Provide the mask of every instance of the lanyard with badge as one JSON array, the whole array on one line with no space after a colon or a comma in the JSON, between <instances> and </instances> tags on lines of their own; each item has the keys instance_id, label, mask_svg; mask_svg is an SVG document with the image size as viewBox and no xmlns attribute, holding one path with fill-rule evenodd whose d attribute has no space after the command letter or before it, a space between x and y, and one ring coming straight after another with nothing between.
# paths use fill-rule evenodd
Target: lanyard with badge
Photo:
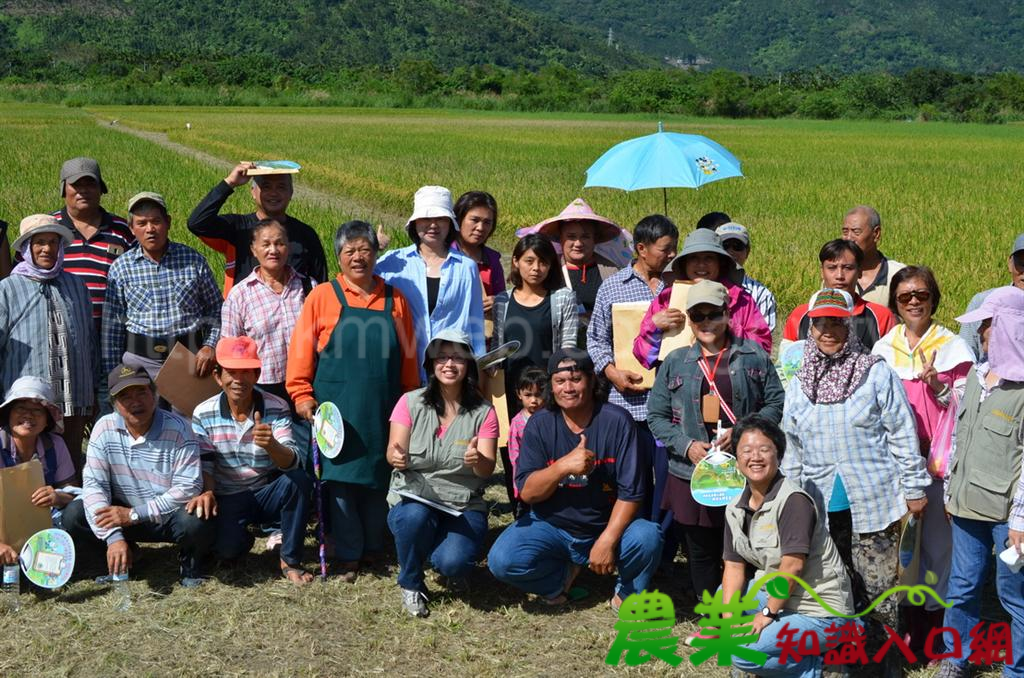
<instances>
[{"instance_id":1,"label":"lanyard with badge","mask_svg":"<svg viewBox=\"0 0 1024 678\"><path fill-rule=\"evenodd\" d=\"M728 351L727 346L718 355L713 368L705 355L697 361L709 387L709 393L702 398L702 414L705 423L717 423L716 435L711 448L706 456L696 465L691 480L691 492L694 499L700 504L711 507L724 506L741 493L745 485L745 478L739 473L735 456L719 448L718 442L722 437L721 412L724 412L731 423L735 424L736 418L731 408L722 398L715 381L715 376L722 358Z\"/></svg>"},{"instance_id":2,"label":"lanyard with badge","mask_svg":"<svg viewBox=\"0 0 1024 678\"><path fill-rule=\"evenodd\" d=\"M735 424L736 418L731 408L722 398L716 383L715 376L722 358L728 351L728 347L724 347L719 353L712 368L707 357L702 355L697 362L709 387L709 393L702 398L702 411L703 421L707 424L719 422L723 411L731 423Z\"/></svg>"}]
</instances>

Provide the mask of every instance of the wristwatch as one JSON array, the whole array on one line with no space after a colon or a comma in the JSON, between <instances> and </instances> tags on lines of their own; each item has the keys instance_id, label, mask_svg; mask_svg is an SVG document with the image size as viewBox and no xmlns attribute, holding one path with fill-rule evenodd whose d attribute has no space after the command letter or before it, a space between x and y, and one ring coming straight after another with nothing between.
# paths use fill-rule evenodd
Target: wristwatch
<instances>
[{"instance_id":1,"label":"wristwatch","mask_svg":"<svg viewBox=\"0 0 1024 678\"><path fill-rule=\"evenodd\" d=\"M136 524L140 522L140 517L138 513L135 509L131 509L129 514L129 518L132 524Z\"/></svg>"},{"instance_id":2,"label":"wristwatch","mask_svg":"<svg viewBox=\"0 0 1024 678\"><path fill-rule=\"evenodd\" d=\"M779 613L773 611L767 606L761 609L761 614L766 617L769 618L773 621L779 621L780 617Z\"/></svg>"}]
</instances>

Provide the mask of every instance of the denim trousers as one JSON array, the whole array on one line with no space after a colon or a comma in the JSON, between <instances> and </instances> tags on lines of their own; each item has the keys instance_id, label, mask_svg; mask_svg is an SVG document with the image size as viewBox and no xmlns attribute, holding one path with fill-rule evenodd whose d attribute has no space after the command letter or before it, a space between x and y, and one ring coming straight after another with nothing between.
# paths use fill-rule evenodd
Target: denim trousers
<instances>
[{"instance_id":1,"label":"denim trousers","mask_svg":"<svg viewBox=\"0 0 1024 678\"><path fill-rule=\"evenodd\" d=\"M464 511L461 516L456 517L413 500L403 499L401 503L391 507L386 521L394 536L397 558L399 566L398 584L404 589L426 592L424 577L424 564L428 559L436 571L447 578L457 578L467 575L473 568L487 532L487 514L482 511Z\"/></svg>"},{"instance_id":2,"label":"denim trousers","mask_svg":"<svg viewBox=\"0 0 1024 678\"><path fill-rule=\"evenodd\" d=\"M826 647L827 629L834 624L837 628L848 621L839 617L815 617L788 610L780 610L779 619L764 628L757 640L743 646L752 650L761 652L767 655L767 662L762 666L748 661L738 656L733 656L733 666L742 672L765 677L783 676L797 678L811 678L822 675ZM812 641L800 642L806 632L812 632L817 638L817 647L821 652L808 652L799 663L790 655L785 664L780 663L782 651L778 646L780 633L784 631L801 649L813 648ZM756 610L749 610L747 614L754 614L767 605L768 597L765 591L761 590L757 595L758 605ZM790 636L789 630L796 630L795 634Z\"/></svg>"},{"instance_id":3,"label":"denim trousers","mask_svg":"<svg viewBox=\"0 0 1024 678\"><path fill-rule=\"evenodd\" d=\"M299 467L280 475L263 487L232 494L217 495L217 536L216 551L220 557L229 560L242 556L251 549L254 539L247 529L250 524L264 525L280 521L282 532L281 559L291 566L300 566L310 504L310 495L313 483L311 478L303 468Z\"/></svg>"},{"instance_id":4,"label":"denim trousers","mask_svg":"<svg viewBox=\"0 0 1024 678\"><path fill-rule=\"evenodd\" d=\"M1008 536L1007 522L982 521L952 516L952 562L945 598L952 605L945 611L944 626L955 629L959 637L959 643L948 633L944 634L946 649L951 652L958 643L963 653L962 658L946 660L961 666L967 666L970 653L970 631L979 622L982 594L993 558L993 545L997 553L1005 549ZM1012 649L1014 662L1004 667L1003 676L1024 677L1024 571L1014 573L999 559L995 557L997 592L1001 605L1011 618Z\"/></svg>"},{"instance_id":5,"label":"denim trousers","mask_svg":"<svg viewBox=\"0 0 1024 678\"><path fill-rule=\"evenodd\" d=\"M488 555L488 566L498 580L525 591L547 597L555 597L563 591L572 564L586 566L589 562L589 555L597 537L579 538L539 518L531 512L505 529L494 544ZM634 593L646 590L659 564L663 542L660 527L649 520L635 519L625 530L620 541L616 558L618 573L616 592L623 599Z\"/></svg>"}]
</instances>

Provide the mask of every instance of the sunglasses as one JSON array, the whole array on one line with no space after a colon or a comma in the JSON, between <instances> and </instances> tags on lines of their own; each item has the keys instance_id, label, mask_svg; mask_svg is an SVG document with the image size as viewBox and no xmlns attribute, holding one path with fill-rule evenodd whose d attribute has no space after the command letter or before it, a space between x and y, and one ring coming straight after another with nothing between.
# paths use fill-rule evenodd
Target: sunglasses
<instances>
[{"instance_id":1,"label":"sunglasses","mask_svg":"<svg viewBox=\"0 0 1024 678\"><path fill-rule=\"evenodd\" d=\"M467 363L468 359L466 356L454 354L447 354L443 355L438 355L434 358L435 364L444 365L450 361L457 365L462 365Z\"/></svg>"},{"instance_id":2,"label":"sunglasses","mask_svg":"<svg viewBox=\"0 0 1024 678\"><path fill-rule=\"evenodd\" d=\"M748 249L748 245L737 239L729 239L722 243L723 248L727 250L740 251L745 251Z\"/></svg>"},{"instance_id":3,"label":"sunglasses","mask_svg":"<svg viewBox=\"0 0 1024 678\"><path fill-rule=\"evenodd\" d=\"M687 313L692 323L700 323L706 320L716 321L720 320L724 317L725 312L721 310L708 313L692 312Z\"/></svg>"},{"instance_id":4,"label":"sunglasses","mask_svg":"<svg viewBox=\"0 0 1024 678\"><path fill-rule=\"evenodd\" d=\"M912 299L916 299L922 302L928 302L931 298L931 293L927 290L915 290L903 293L896 296L896 301L901 304L908 304Z\"/></svg>"}]
</instances>

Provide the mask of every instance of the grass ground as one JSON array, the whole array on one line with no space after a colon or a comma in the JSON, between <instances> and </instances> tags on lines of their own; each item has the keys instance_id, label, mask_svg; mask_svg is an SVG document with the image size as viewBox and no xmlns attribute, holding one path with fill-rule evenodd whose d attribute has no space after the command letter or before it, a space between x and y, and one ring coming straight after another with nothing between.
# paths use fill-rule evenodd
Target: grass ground
<instances>
[{"instance_id":1,"label":"grass ground","mask_svg":"<svg viewBox=\"0 0 1024 678\"><path fill-rule=\"evenodd\" d=\"M276 577L274 557L251 554L240 570L216 572L217 579L197 592L177 589L173 549L146 547L145 560L133 574L134 608L117 614L104 588L82 578L55 595L28 595L18 617L0 617L0 676L15 675L440 675L521 676L550 675L727 675L723 669L659 664L611 669L602 662L614 635L614 618L607 607L612 579L583 576L592 596L569 611L552 613L479 573L468 597L436 596L429 620L414 620L402 614L393 572L364 576L351 586L334 579L299 591ZM581 192L596 208L628 225L661 208L660 193L581 189L584 169L612 143L654 130L654 120L633 117L508 115L424 111L187 109L83 109L7 105L0 107L0 166L6 168L0 196L0 217L15 224L24 215L59 207L58 172L62 160L81 154L99 158L111 191L104 204L120 214L130 194L156 188L170 200L174 237L206 252L218 277L223 263L183 228L192 206L225 174L224 170L96 122L97 117L159 134L227 161L287 156L305 165L299 182L363 209L338 209L336 201L296 200L293 212L327 236L340 221L359 217L399 227L419 184L443 183L456 192L482 187L496 194L503 212L498 240L508 245L514 229L555 213ZM887 224L882 248L895 259L933 264L945 289L940 318L948 322L975 291L1004 282L1007 248L1018 231L1024 161L1019 127L788 121L666 120L667 129L708 134L741 157L748 178L721 182L698 191L672 190L668 213L686 228L703 212L722 208L753 229L752 272L776 290L784 311L803 301L815 284L816 252L822 242L836 236L843 211L860 201L877 205ZM673 597L678 617L677 638L693 631L692 598L684 591L685 564L655 579L655 586ZM242 190L227 204L231 211L249 211L249 197ZM509 517L498 511L492 515L492 538ZM500 503L503 490L494 485L487 498Z\"/></svg>"}]
</instances>

